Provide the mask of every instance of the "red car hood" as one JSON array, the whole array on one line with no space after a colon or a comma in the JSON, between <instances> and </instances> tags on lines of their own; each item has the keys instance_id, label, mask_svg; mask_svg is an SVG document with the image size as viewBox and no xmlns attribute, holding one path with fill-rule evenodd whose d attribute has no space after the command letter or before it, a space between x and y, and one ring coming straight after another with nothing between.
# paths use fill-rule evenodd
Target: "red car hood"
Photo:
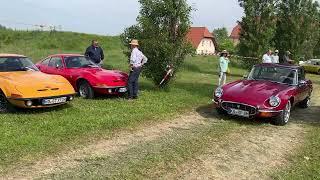
<instances>
[{"instance_id":1,"label":"red car hood","mask_svg":"<svg viewBox=\"0 0 320 180\"><path fill-rule=\"evenodd\" d=\"M237 81L223 86L223 90L224 90L222 98L225 101L239 102L242 103L256 106L262 104L271 97L271 96L276 95L282 91L287 89L290 87L289 85L281 84L273 82L260 80L240 80L242 81Z\"/></svg>"},{"instance_id":2,"label":"red car hood","mask_svg":"<svg viewBox=\"0 0 320 180\"><path fill-rule=\"evenodd\" d=\"M93 75L99 79L106 80L126 80L128 77L129 76L125 73L120 71L112 70L107 70L100 68L82 68L81 70L84 72L89 73Z\"/></svg>"}]
</instances>

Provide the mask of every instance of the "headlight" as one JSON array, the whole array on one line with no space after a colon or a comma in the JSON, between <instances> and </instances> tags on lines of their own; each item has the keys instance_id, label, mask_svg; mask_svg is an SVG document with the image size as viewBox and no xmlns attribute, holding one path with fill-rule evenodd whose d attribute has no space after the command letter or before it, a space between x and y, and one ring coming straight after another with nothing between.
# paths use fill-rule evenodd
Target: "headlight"
<instances>
[{"instance_id":1,"label":"headlight","mask_svg":"<svg viewBox=\"0 0 320 180\"><path fill-rule=\"evenodd\" d=\"M215 90L215 95L217 98L221 98L223 94L223 89L220 87Z\"/></svg>"},{"instance_id":2,"label":"headlight","mask_svg":"<svg viewBox=\"0 0 320 180\"><path fill-rule=\"evenodd\" d=\"M281 101L279 97L277 96L273 96L269 99L269 103L272 107L276 107L280 105Z\"/></svg>"}]
</instances>

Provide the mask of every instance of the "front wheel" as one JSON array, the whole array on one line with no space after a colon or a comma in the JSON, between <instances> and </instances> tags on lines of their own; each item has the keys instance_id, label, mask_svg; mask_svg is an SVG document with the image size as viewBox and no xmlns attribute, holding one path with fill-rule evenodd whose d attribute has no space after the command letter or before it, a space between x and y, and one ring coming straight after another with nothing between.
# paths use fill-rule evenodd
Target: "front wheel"
<instances>
[{"instance_id":1,"label":"front wheel","mask_svg":"<svg viewBox=\"0 0 320 180\"><path fill-rule=\"evenodd\" d=\"M6 97L3 93L3 92L0 91L0 113L4 113L13 112L15 110L13 106L8 101Z\"/></svg>"},{"instance_id":2,"label":"front wheel","mask_svg":"<svg viewBox=\"0 0 320 180\"><path fill-rule=\"evenodd\" d=\"M279 126L283 126L287 124L288 124L290 117L291 114L291 110L292 106L290 101L289 100L284 110L274 119L273 124Z\"/></svg>"},{"instance_id":3,"label":"front wheel","mask_svg":"<svg viewBox=\"0 0 320 180\"><path fill-rule=\"evenodd\" d=\"M94 98L94 93L93 89L90 84L86 81L83 81L79 83L79 88L78 86L79 94L80 96L86 99L90 99Z\"/></svg>"}]
</instances>

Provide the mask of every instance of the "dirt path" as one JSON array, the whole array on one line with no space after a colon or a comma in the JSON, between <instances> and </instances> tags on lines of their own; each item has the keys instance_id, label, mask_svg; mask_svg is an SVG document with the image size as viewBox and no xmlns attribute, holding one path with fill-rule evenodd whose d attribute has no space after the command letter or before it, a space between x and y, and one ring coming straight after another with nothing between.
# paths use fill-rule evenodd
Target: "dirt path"
<instances>
[{"instance_id":1,"label":"dirt path","mask_svg":"<svg viewBox=\"0 0 320 180\"><path fill-rule=\"evenodd\" d=\"M284 127L268 126L261 128L255 128L248 132L240 132L231 134L221 142L215 144L204 154L198 158L184 164L179 167L176 172L168 174L163 179L271 179L268 175L273 171L280 167L287 165L287 161L286 157L293 154L297 148L303 144L304 136L307 131L303 124L306 123L319 123L320 109L320 96L319 85L314 85L314 91L312 97L312 106L307 109L295 108L292 113L290 121L290 124Z\"/></svg>"},{"instance_id":2,"label":"dirt path","mask_svg":"<svg viewBox=\"0 0 320 180\"><path fill-rule=\"evenodd\" d=\"M89 145L88 147L63 154L59 154L56 156L47 158L38 162L35 162L32 166L19 167L10 171L10 173L0 177L0 179L34 179L38 177L41 177L47 174L60 172L69 168L72 168L80 165L82 159L93 157L106 155L110 156L119 152L124 151L130 147L135 146L144 142L151 141L161 137L165 136L170 133L176 129L187 129L201 124L206 123L203 117L196 113L190 113L179 117L169 122L165 122L157 124L150 125L138 127L136 131L130 132L126 131L117 133L117 134L109 139L102 140L93 144Z\"/></svg>"},{"instance_id":3,"label":"dirt path","mask_svg":"<svg viewBox=\"0 0 320 180\"><path fill-rule=\"evenodd\" d=\"M296 148L303 144L304 135L307 130L303 124L297 123L303 121L311 122L317 120L319 116L320 96L319 91L314 92L314 99L313 106L307 110L303 110L298 108L293 112L291 123L287 126L283 127L279 127L268 125L249 128L239 128L238 131L234 131L221 141L212 143L206 152L198 157L178 166L175 172L167 174L163 172L163 179L269 179L268 175L271 171L283 166L287 163L286 157L292 154ZM49 157L33 164L11 170L9 174L0 177L0 179L32 179L54 173L62 172L68 169L75 168L83 163L82 159L93 157L102 157L107 156L111 157L116 154L127 150L131 147L147 142L151 142L174 133L178 129L190 129L204 125L208 125L208 119L211 124L224 121L219 120L216 115L209 115L210 110L198 113L194 112L181 116L173 120L166 122L148 125L143 125L132 131L126 131L120 132L110 138L96 142L84 148L70 152L57 155L53 157Z\"/></svg>"},{"instance_id":4,"label":"dirt path","mask_svg":"<svg viewBox=\"0 0 320 180\"><path fill-rule=\"evenodd\" d=\"M206 153L195 159L180 166L176 172L168 174L163 179L268 179L268 173L273 170L287 164L286 157L292 153L302 142L303 136L305 130L302 125L290 124L289 126L283 127L273 127L255 128L248 132L240 132L231 134L221 142L213 144Z\"/></svg>"}]
</instances>

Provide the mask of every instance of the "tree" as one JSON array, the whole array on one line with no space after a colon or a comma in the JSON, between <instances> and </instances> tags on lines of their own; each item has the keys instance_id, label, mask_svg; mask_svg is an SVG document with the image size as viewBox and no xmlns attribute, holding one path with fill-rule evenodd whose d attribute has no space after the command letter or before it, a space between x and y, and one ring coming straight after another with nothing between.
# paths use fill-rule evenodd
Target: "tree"
<instances>
[{"instance_id":1,"label":"tree","mask_svg":"<svg viewBox=\"0 0 320 180\"><path fill-rule=\"evenodd\" d=\"M275 12L276 4L276 0L239 0L240 7L243 7L245 15L240 23L242 29L240 37L239 51L240 55L248 57L259 57L258 59L248 59L244 60L244 64L248 69L254 64L261 62L260 58L265 52L273 46L273 39L276 29Z\"/></svg>"},{"instance_id":2,"label":"tree","mask_svg":"<svg viewBox=\"0 0 320 180\"><path fill-rule=\"evenodd\" d=\"M124 53L128 56L131 53L128 53L129 49L128 42L131 39L138 39L140 43L140 47L149 60L143 70L143 75L152 80L155 84L159 84L162 80L164 71L167 65L174 65L176 72L182 64L187 54L191 53L192 49L190 44L185 37L189 31L191 22L190 20L190 16L192 9L188 4L186 0L138 0L141 5L140 14L137 19L138 24L127 28L123 34L121 35L122 41L127 48Z\"/></svg>"},{"instance_id":3,"label":"tree","mask_svg":"<svg viewBox=\"0 0 320 180\"><path fill-rule=\"evenodd\" d=\"M230 53L234 53L235 52L235 48L234 44L230 38L229 38L227 29L224 27L222 28L220 28L214 29L213 33L212 33L216 40L218 45L218 50L220 51L224 50L228 50Z\"/></svg>"},{"instance_id":4,"label":"tree","mask_svg":"<svg viewBox=\"0 0 320 180\"><path fill-rule=\"evenodd\" d=\"M0 31L2 29L6 29L6 27L0 24Z\"/></svg>"},{"instance_id":5,"label":"tree","mask_svg":"<svg viewBox=\"0 0 320 180\"><path fill-rule=\"evenodd\" d=\"M293 53L293 59L298 60L301 58L309 58L313 57L314 50L319 41L320 34L319 27L319 5L317 1L313 2L312 0L294 0L296 1L288 0L282 0L278 6L277 29L276 34L274 39L276 47L283 52L288 50Z\"/></svg>"}]
</instances>

